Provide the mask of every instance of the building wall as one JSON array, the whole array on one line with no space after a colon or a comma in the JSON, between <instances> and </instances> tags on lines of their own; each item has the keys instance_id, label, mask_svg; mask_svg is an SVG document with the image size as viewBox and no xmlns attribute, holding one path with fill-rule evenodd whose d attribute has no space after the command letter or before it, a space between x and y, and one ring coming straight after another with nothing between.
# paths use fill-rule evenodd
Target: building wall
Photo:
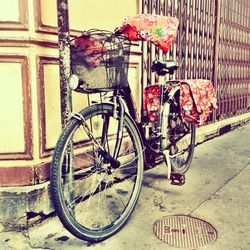
<instances>
[{"instance_id":1,"label":"building wall","mask_svg":"<svg viewBox=\"0 0 250 250\"><path fill-rule=\"evenodd\" d=\"M4 187L13 186L23 186L39 184L48 180L50 162L52 151L61 130L60 90L57 39L57 0L9 0L1 2L0 15L0 105L0 186ZM125 16L139 13L139 0L107 0L103 1L81 0L69 0L69 16L71 35L78 35L83 30L94 28L113 30L120 24ZM140 70L141 46L136 42L133 47L133 51L130 62L129 77L138 107L140 109ZM76 111L88 105L88 98L83 94L73 93L73 109Z\"/></svg>"}]
</instances>

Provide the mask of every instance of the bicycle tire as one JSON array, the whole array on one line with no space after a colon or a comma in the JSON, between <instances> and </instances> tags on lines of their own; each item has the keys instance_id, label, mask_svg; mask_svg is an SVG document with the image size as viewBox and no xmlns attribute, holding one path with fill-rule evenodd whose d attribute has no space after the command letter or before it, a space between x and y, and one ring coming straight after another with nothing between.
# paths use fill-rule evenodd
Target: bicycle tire
<instances>
[{"instance_id":1,"label":"bicycle tire","mask_svg":"<svg viewBox=\"0 0 250 250\"><path fill-rule=\"evenodd\" d=\"M173 143L173 145L170 149L170 153L171 167L174 172L181 173L183 174L186 173L190 166L192 161L194 152L195 144L196 128L195 124L188 124L184 123L179 112L180 111L174 111L169 118L168 124L169 132L169 138L170 142L172 142L177 138L179 137L189 129L189 133L182 138L181 140L176 143Z\"/></svg>"},{"instance_id":2,"label":"bicycle tire","mask_svg":"<svg viewBox=\"0 0 250 250\"><path fill-rule=\"evenodd\" d=\"M124 117L124 135L120 149L120 152L117 159L121 161L121 166L113 171L117 176L112 176L108 171L107 163L92 148L94 159L89 168L82 166L84 158L82 148L79 149L80 142L76 131L81 125L81 121L75 118L71 119L62 132L59 138L55 148L51 165L51 181L50 188L52 201L56 212L59 218L66 229L78 238L92 242L98 242L110 237L119 231L125 224L134 209L140 194L143 176L143 150L140 135L134 121L125 112ZM112 134L107 134L103 142L104 127L108 126L107 133L113 129L109 127L111 120L118 121L119 117L113 118L114 108L112 104L96 104L82 110L80 113L86 120L90 122L94 133L96 129L100 128L101 124L95 124L96 119L103 119L102 136L96 138L101 141L106 148L112 151L112 148L108 141ZM63 172L68 165L66 163L67 153L66 151L71 142L71 155L70 166L74 165L73 174ZM73 176L71 182L74 182L74 190L67 191L68 186L63 186L66 175ZM85 179L78 178L84 175L83 171L91 168L92 163L92 172L85 175ZM94 183L94 178L98 186L94 185L93 190L89 189L87 194L87 188L83 188L90 186L91 181ZM91 139L84 143L90 147ZM106 216L110 216L110 222L106 222ZM133 162L125 162L127 157L131 161L132 156ZM86 195L78 194L83 191L86 191ZM88 154L86 159L91 160ZM97 201L98 197L103 200ZM74 134L75 141L72 140ZM72 187L72 183L67 185ZM82 212L89 213L84 215ZM104 217L100 218L103 213ZM80 219L84 216L84 220ZM101 219L105 220L102 223ZM114 220L111 216L114 216Z\"/></svg>"}]
</instances>

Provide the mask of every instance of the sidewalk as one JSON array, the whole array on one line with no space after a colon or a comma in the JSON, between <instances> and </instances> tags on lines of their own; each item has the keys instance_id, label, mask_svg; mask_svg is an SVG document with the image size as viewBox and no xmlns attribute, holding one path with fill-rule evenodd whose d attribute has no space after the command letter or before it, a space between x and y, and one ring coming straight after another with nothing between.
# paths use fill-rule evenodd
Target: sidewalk
<instances>
[{"instance_id":1,"label":"sidewalk","mask_svg":"<svg viewBox=\"0 0 250 250\"><path fill-rule=\"evenodd\" d=\"M250 137L250 123L240 127L230 132L201 144L196 147L194 159L191 167L186 176L187 181L185 185L181 187L171 185L166 179L166 166L162 165L147 171L144 176L142 191L136 208L127 224L118 234L103 242L93 245L77 239L64 230L57 217L49 218L41 224L32 228L25 232L8 232L0 234L0 249L16 249L20 250L41 249L63 249L120 250L149 250L182 249L172 247L156 238L153 232L153 225L155 221L165 216L182 214L200 218L210 223L216 229L218 236L216 242L199 249L218 250L232 250L239 249L246 250L250 249L250 215L249 211L250 197L250 149L249 145ZM232 122L222 126L209 125L198 130L200 138L210 139L212 132L208 132L208 127L214 130L214 135L220 135L238 124Z\"/></svg>"}]
</instances>

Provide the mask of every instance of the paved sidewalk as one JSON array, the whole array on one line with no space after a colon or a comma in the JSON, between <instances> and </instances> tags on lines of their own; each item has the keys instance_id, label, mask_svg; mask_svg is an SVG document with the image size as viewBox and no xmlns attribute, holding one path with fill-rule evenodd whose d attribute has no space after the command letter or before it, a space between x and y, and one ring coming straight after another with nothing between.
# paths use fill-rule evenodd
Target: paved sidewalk
<instances>
[{"instance_id":1,"label":"paved sidewalk","mask_svg":"<svg viewBox=\"0 0 250 250\"><path fill-rule=\"evenodd\" d=\"M166 179L166 166L162 165L150 170L145 173L142 191L140 198L135 210L127 224L120 232L111 238L101 243L92 245L86 242L77 239L64 230L57 217L51 218L25 232L8 232L0 234L0 249L16 249L20 250L41 249L56 249L61 250L68 249L113 250L127 250L131 249L138 250L150 250L181 249L172 247L156 238L153 232L153 224L156 220L165 216L181 214L190 215L204 220L210 223L217 230L218 236L216 242L199 249L216 250L234 250L239 249L246 250L250 250L250 187L249 183L250 175L250 124L247 124L221 136L215 138L197 146L195 150L195 156L191 167L186 176L187 182L184 186L180 187L172 186Z\"/></svg>"}]
</instances>

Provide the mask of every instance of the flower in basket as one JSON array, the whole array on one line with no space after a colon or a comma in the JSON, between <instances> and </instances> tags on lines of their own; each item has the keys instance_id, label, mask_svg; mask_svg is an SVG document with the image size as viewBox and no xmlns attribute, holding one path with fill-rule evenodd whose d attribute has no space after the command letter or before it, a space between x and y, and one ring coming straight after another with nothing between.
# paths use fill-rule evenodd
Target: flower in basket
<instances>
[{"instance_id":1,"label":"flower in basket","mask_svg":"<svg viewBox=\"0 0 250 250\"><path fill-rule=\"evenodd\" d=\"M87 63L89 67L97 67L103 59L103 56L106 51L107 51L107 47L106 49L101 42L89 36L83 36L75 39L75 41L74 45L81 53L81 55Z\"/></svg>"}]
</instances>

